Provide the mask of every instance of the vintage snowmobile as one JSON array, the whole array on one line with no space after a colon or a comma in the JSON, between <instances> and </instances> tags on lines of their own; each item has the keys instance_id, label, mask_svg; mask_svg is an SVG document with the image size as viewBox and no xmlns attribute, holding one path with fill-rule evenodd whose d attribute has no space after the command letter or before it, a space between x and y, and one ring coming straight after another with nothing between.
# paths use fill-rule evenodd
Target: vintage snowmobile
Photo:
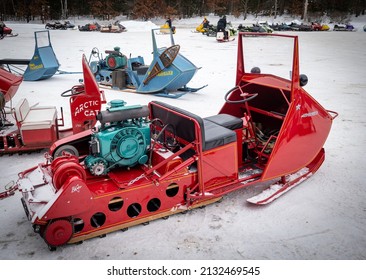
<instances>
[{"instance_id":1,"label":"vintage snowmobile","mask_svg":"<svg viewBox=\"0 0 366 280\"><path fill-rule=\"evenodd\" d=\"M118 33L125 32L128 30L118 21L114 22L116 23L101 26L100 31L100 32L105 33Z\"/></svg>"},{"instance_id":2,"label":"vintage snowmobile","mask_svg":"<svg viewBox=\"0 0 366 280\"><path fill-rule=\"evenodd\" d=\"M202 34L206 34L206 33L210 26L212 27L212 23L211 25L210 23L206 17L204 17L204 19L196 28L194 32L197 32Z\"/></svg>"},{"instance_id":3,"label":"vintage snowmobile","mask_svg":"<svg viewBox=\"0 0 366 280\"><path fill-rule=\"evenodd\" d=\"M3 37L0 37L0 39L3 39L5 37L14 37L18 36L18 33L13 33L13 30L9 27L5 25L3 28Z\"/></svg>"},{"instance_id":4,"label":"vintage snowmobile","mask_svg":"<svg viewBox=\"0 0 366 280\"><path fill-rule=\"evenodd\" d=\"M60 21L56 21L54 22L50 22L46 23L45 28L46 29L56 30L60 30L75 29L76 28L74 24L73 24L69 21L64 21L64 23L61 23Z\"/></svg>"},{"instance_id":5,"label":"vintage snowmobile","mask_svg":"<svg viewBox=\"0 0 366 280\"><path fill-rule=\"evenodd\" d=\"M225 102L218 114L203 118L183 109L158 101L153 101L146 105L127 105L118 99L110 103L110 107L96 116L101 125L93 131L88 145L91 153L82 159L67 154L33 167L20 173L16 186L22 194L22 204L35 232L40 234L51 250L68 243L79 243L84 240L154 220L216 202L229 192L267 182L271 186L262 193L247 200L258 205L267 204L313 175L323 163L325 157L324 144L330 132L332 121L338 114L325 109L305 91L306 77L299 73L298 37L294 36L258 33L249 37L244 33L240 33L238 39L238 53L236 77L236 86L226 93ZM264 68L255 67L248 71L247 61L244 57L247 43L245 38L258 39L265 47L262 36L269 36L290 42L293 48L290 80L277 75L262 73L268 63L265 59Z\"/></svg>"},{"instance_id":6,"label":"vintage snowmobile","mask_svg":"<svg viewBox=\"0 0 366 280\"><path fill-rule=\"evenodd\" d=\"M175 34L176 32L176 28L177 27L173 26L170 28L168 23L166 22L164 25L160 26L159 32L156 34L167 35L172 33Z\"/></svg>"},{"instance_id":7,"label":"vintage snowmobile","mask_svg":"<svg viewBox=\"0 0 366 280\"><path fill-rule=\"evenodd\" d=\"M207 36L210 37L216 37L217 33L217 26L212 25L214 24L209 24L207 28L205 28L204 32L202 34Z\"/></svg>"},{"instance_id":8,"label":"vintage snowmobile","mask_svg":"<svg viewBox=\"0 0 366 280\"><path fill-rule=\"evenodd\" d=\"M355 29L353 25L349 24L335 24L333 30L334 31L354 31Z\"/></svg>"},{"instance_id":9,"label":"vintage snowmobile","mask_svg":"<svg viewBox=\"0 0 366 280\"><path fill-rule=\"evenodd\" d=\"M23 76L23 81L35 81L42 80L50 78L59 71L59 63L51 43L50 34L48 30L44 31L34 31L35 43L35 48L34 53L31 59L16 59L12 58L0 59L0 65L6 65L6 67L9 71ZM25 70L24 70L17 65L24 65Z\"/></svg>"},{"instance_id":10,"label":"vintage snowmobile","mask_svg":"<svg viewBox=\"0 0 366 280\"><path fill-rule=\"evenodd\" d=\"M121 53L119 47L115 47L114 50L109 50L105 51L107 55L104 59L97 48L93 48L89 60L90 66L98 82L104 86L109 86L115 89L139 93L153 94L164 97L177 98L189 92L195 92L202 88L191 88L186 86L199 69L185 57L179 53L180 46L174 43L173 33L169 29L170 35L171 47L166 47L158 48L155 36L155 31L160 29L151 29L153 48L153 60L150 65L145 65L144 58L141 56L127 58L127 56ZM97 60L91 60L94 56Z\"/></svg>"},{"instance_id":11,"label":"vintage snowmobile","mask_svg":"<svg viewBox=\"0 0 366 280\"><path fill-rule=\"evenodd\" d=\"M227 25L225 32L223 32L221 31L216 33L216 40L219 42L227 42L235 40L237 31L235 29L232 25L230 21Z\"/></svg>"},{"instance_id":12,"label":"vintage snowmobile","mask_svg":"<svg viewBox=\"0 0 366 280\"><path fill-rule=\"evenodd\" d=\"M58 30L66 30L67 28L66 24L59 22L61 21L56 21L54 22L50 22L46 23L45 28L45 29Z\"/></svg>"},{"instance_id":13,"label":"vintage snowmobile","mask_svg":"<svg viewBox=\"0 0 366 280\"><path fill-rule=\"evenodd\" d=\"M97 121L95 117L100 110L102 104L106 103L103 91L100 91L86 62L83 63L84 73L84 85L77 85L66 91L61 94L64 97L70 97L70 107L72 126L71 128L61 129L64 125L63 111L61 107L61 118L56 117L58 114L55 106L30 106L28 99L22 98L14 108L6 108L5 104L13 98L23 78L11 73L0 67L0 108L1 112L0 119L0 155L6 154L28 152L48 148L52 145L57 145L57 140L61 139L80 132L84 132L83 137L78 136L78 140L67 145L55 146L52 156L56 157L64 151L78 155L88 152L83 147L90 138L90 128L94 127Z\"/></svg>"},{"instance_id":14,"label":"vintage snowmobile","mask_svg":"<svg viewBox=\"0 0 366 280\"><path fill-rule=\"evenodd\" d=\"M329 31L330 29L330 27L326 24L321 24L316 22L312 22L311 26L313 31Z\"/></svg>"},{"instance_id":15,"label":"vintage snowmobile","mask_svg":"<svg viewBox=\"0 0 366 280\"><path fill-rule=\"evenodd\" d=\"M81 26L79 25L78 27L79 31L100 31L101 27L101 25L96 22L94 23L89 23L85 25Z\"/></svg>"},{"instance_id":16,"label":"vintage snowmobile","mask_svg":"<svg viewBox=\"0 0 366 280\"><path fill-rule=\"evenodd\" d=\"M268 26L275 31L292 31L292 29L290 25L286 23L274 23L271 25Z\"/></svg>"},{"instance_id":17,"label":"vintage snowmobile","mask_svg":"<svg viewBox=\"0 0 366 280\"><path fill-rule=\"evenodd\" d=\"M302 23L300 22L294 21L289 24L289 27L290 25L292 31L311 31L313 30L311 25Z\"/></svg>"},{"instance_id":18,"label":"vintage snowmobile","mask_svg":"<svg viewBox=\"0 0 366 280\"><path fill-rule=\"evenodd\" d=\"M256 23L258 24L253 24L249 26L248 25L244 25L240 24L239 25L237 29L240 32L252 32L269 33L273 33L273 30L268 24L264 23Z\"/></svg>"}]
</instances>

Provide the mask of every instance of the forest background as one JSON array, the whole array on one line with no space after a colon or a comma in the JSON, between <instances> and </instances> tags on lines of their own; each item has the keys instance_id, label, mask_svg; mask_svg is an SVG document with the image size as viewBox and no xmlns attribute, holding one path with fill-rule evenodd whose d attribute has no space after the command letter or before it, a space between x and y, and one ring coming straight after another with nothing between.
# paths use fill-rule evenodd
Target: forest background
<instances>
[{"instance_id":1,"label":"forest background","mask_svg":"<svg viewBox=\"0 0 366 280\"><path fill-rule=\"evenodd\" d=\"M355 16L364 15L366 10L366 0L102 0L1 0L0 12L0 16L3 21L24 21L29 22L35 20L41 20L43 24L47 21L65 19L72 17L90 17L101 20L109 20L121 15L125 16L129 19L138 19L147 20L159 17L165 17L169 16L175 19L187 18L212 14L220 16L225 15L232 15L236 17L241 17L245 20L248 14L259 16L272 16L275 18L284 14L295 16L299 16L305 21L315 21L322 18L324 15L338 22L346 22L349 16Z\"/></svg>"}]
</instances>

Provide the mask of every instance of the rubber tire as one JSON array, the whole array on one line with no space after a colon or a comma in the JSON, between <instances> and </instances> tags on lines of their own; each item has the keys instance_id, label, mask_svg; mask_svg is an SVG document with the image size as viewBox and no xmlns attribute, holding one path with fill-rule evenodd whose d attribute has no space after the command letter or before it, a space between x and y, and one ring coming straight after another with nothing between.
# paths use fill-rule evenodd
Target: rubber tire
<instances>
[{"instance_id":1,"label":"rubber tire","mask_svg":"<svg viewBox=\"0 0 366 280\"><path fill-rule=\"evenodd\" d=\"M65 144L67 145L63 145L57 148L53 154L53 159L57 158L58 157L62 156L62 153L65 152L70 153L72 155L76 155L74 156L79 157L79 153L77 149L72 145Z\"/></svg>"}]
</instances>

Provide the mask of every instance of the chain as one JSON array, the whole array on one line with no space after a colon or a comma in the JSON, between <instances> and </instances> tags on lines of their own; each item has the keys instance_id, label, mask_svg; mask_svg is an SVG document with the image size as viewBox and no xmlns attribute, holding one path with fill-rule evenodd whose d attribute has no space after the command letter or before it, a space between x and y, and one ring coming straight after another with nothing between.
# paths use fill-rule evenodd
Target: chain
<instances>
[{"instance_id":1,"label":"chain","mask_svg":"<svg viewBox=\"0 0 366 280\"><path fill-rule=\"evenodd\" d=\"M131 185L145 177L145 175L143 172L141 175L132 180L128 183L128 186L132 186Z\"/></svg>"}]
</instances>

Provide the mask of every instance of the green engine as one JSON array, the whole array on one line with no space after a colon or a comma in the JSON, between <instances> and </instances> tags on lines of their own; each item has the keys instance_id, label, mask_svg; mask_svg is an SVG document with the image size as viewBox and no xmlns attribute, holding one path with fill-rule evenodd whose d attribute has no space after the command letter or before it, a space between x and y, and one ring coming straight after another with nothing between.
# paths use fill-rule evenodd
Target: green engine
<instances>
[{"instance_id":1,"label":"green engine","mask_svg":"<svg viewBox=\"0 0 366 280\"><path fill-rule=\"evenodd\" d=\"M148 159L147 153L150 147L150 124L148 120L149 111L147 106L125 106L125 102L121 100L115 100L110 102L110 107L105 111L98 112L97 118L101 124L98 130L92 134L90 145L90 153L85 160L85 164L93 175L104 175L111 169L115 167L131 167L140 164L146 163Z\"/></svg>"},{"instance_id":2,"label":"green engine","mask_svg":"<svg viewBox=\"0 0 366 280\"><path fill-rule=\"evenodd\" d=\"M107 55L105 60L106 62L107 67L112 70L119 69L117 68L122 68L126 67L127 63L127 57L120 52L120 48L119 47L115 47L113 51L106 51Z\"/></svg>"}]
</instances>

